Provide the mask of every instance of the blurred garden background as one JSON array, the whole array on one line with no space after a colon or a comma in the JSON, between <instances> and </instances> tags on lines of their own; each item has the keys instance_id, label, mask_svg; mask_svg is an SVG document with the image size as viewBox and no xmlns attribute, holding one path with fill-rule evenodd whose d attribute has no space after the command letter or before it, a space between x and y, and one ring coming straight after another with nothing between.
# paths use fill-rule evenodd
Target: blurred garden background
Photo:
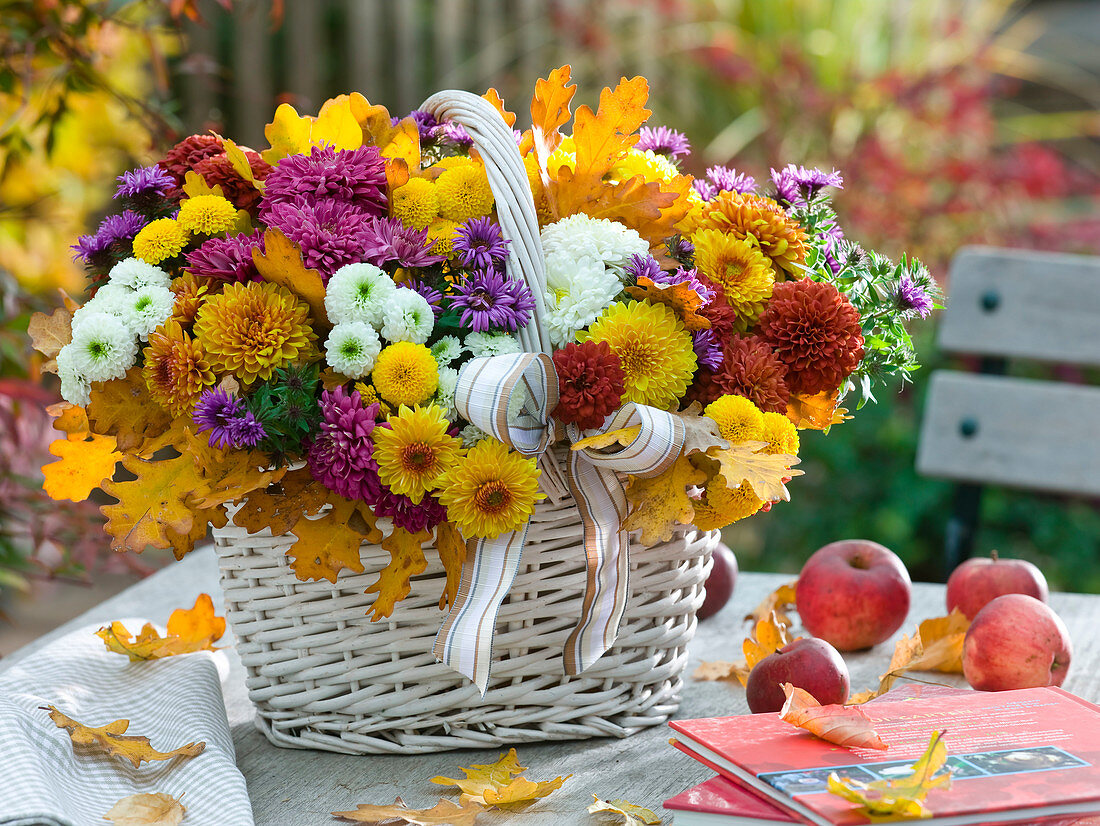
<instances>
[{"instance_id":1,"label":"blurred garden background","mask_svg":"<svg viewBox=\"0 0 1100 826\"><path fill-rule=\"evenodd\" d=\"M523 122L535 79L562 63L572 63L582 102L594 103L598 88L640 73L651 80L652 125L667 123L687 133L694 149L689 173L722 163L766 181L769 169L791 163L839 168L848 184L835 200L849 237L897 258L905 251L924 259L950 294L947 263L961 245L979 243L1098 254L1100 246L1100 2L1069 0L572 0L0 0L0 537L0 655L171 557L112 557L94 503L56 505L43 496L40 471L53 433L44 407L59 398L53 377L39 374L25 335L29 315L86 289L70 247L107 213L118 173L156 160L181 137L212 130L254 147L263 144L263 127L280 101L312 114L327 97L354 90L402 115L438 88L497 89ZM952 503L952 484L918 477L913 466L926 375L944 360L935 347L934 320L917 331L925 366L912 386L885 391L853 421L802 439L803 477L794 482L794 500L726 532L743 569L796 572L812 550L834 539L865 536L896 550L917 579L940 579L944 529ZM1100 592L1100 503L992 489L986 493L976 552L1028 558L1042 566L1054 588ZM1045 369L1065 381L1096 382L1089 372L1052 365Z\"/></svg>"}]
</instances>

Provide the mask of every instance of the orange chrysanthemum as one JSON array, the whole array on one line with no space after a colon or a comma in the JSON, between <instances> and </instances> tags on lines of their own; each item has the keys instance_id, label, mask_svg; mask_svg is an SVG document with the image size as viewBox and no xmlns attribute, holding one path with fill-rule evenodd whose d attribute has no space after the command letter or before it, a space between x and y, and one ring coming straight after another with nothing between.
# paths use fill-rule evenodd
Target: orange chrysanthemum
<instances>
[{"instance_id":1,"label":"orange chrysanthemum","mask_svg":"<svg viewBox=\"0 0 1100 826\"><path fill-rule=\"evenodd\" d=\"M191 325L195 320L200 308L207 298L209 289L209 279L196 277L187 270L182 275L171 282L170 288L176 297L173 309L172 319L184 325Z\"/></svg>"},{"instance_id":2,"label":"orange chrysanthemum","mask_svg":"<svg viewBox=\"0 0 1100 826\"><path fill-rule=\"evenodd\" d=\"M277 368L312 355L317 337L309 325L309 307L284 288L275 283L228 284L222 293L209 298L199 310L194 330L196 336L202 343L212 366L217 370L231 373L245 384L270 377Z\"/></svg>"},{"instance_id":3,"label":"orange chrysanthemum","mask_svg":"<svg viewBox=\"0 0 1100 826\"><path fill-rule=\"evenodd\" d=\"M177 321L171 319L150 334L148 345L145 349L143 375L152 398L176 416L189 413L203 390L215 384L216 377L199 341L189 336Z\"/></svg>"}]
</instances>

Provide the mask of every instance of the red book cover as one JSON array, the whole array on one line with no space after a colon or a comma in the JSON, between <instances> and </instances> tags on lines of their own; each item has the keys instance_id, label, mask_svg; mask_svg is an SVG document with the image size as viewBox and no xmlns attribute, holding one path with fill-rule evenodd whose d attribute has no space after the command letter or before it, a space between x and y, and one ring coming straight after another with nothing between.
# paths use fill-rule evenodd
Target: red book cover
<instances>
[{"instance_id":1,"label":"red book cover","mask_svg":"<svg viewBox=\"0 0 1100 826\"><path fill-rule=\"evenodd\" d=\"M723 823L736 824L739 819L765 826L772 824L787 824L800 822L764 798L735 782L720 775L710 779L675 796L664 803L664 808L673 811L719 815L724 818ZM688 818L676 814L677 823Z\"/></svg>"},{"instance_id":2,"label":"red book cover","mask_svg":"<svg viewBox=\"0 0 1100 826\"><path fill-rule=\"evenodd\" d=\"M862 707L889 750L847 749L824 742L780 720L777 713L670 722L677 740L725 774L788 807L807 822L828 826L854 826L873 822L854 805L826 791L826 778L831 771L866 782L906 775L909 765L925 751L933 731L944 730L954 780L950 789L934 789L925 800L934 817L924 823L947 824L1034 822L1042 818L1100 811L1100 715L1095 706L1057 689L1041 688L1015 691L944 694L870 703Z\"/></svg>"}]
</instances>

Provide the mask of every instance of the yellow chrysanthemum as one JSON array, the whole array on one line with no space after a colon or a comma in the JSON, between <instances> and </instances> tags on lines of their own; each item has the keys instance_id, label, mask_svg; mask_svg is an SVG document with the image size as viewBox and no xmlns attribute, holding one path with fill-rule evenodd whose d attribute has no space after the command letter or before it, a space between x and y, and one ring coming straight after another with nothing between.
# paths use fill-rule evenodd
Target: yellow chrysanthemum
<instances>
[{"instance_id":1,"label":"yellow chrysanthemum","mask_svg":"<svg viewBox=\"0 0 1100 826\"><path fill-rule=\"evenodd\" d=\"M641 176L645 182L670 182L681 174L674 164L666 157L649 150L639 150L632 148L627 152L625 156L616 162L609 172L609 177L616 181L626 181L636 176Z\"/></svg>"},{"instance_id":2,"label":"yellow chrysanthemum","mask_svg":"<svg viewBox=\"0 0 1100 826\"><path fill-rule=\"evenodd\" d=\"M398 219L406 226L421 230L425 229L438 214L439 202L435 184L426 178L413 177L404 185L394 190L391 199L392 216Z\"/></svg>"},{"instance_id":3,"label":"yellow chrysanthemum","mask_svg":"<svg viewBox=\"0 0 1100 826\"><path fill-rule=\"evenodd\" d=\"M437 364L428 347L410 342L396 342L384 348L377 357L371 376L374 385L378 392L385 400L394 405L417 405L423 403L437 390L439 378Z\"/></svg>"},{"instance_id":4,"label":"yellow chrysanthemum","mask_svg":"<svg viewBox=\"0 0 1100 826\"><path fill-rule=\"evenodd\" d=\"M756 495L751 485L744 483L738 488L730 489L721 475L716 475L704 486L702 498L693 502L695 512L693 522L700 530L711 530L720 529L756 513L765 503Z\"/></svg>"},{"instance_id":5,"label":"yellow chrysanthemum","mask_svg":"<svg viewBox=\"0 0 1100 826\"><path fill-rule=\"evenodd\" d=\"M566 167L571 170L575 170L576 163L575 150L575 142L571 136L566 136L559 144L547 160L547 167L550 177L557 179L561 167Z\"/></svg>"},{"instance_id":6,"label":"yellow chrysanthemum","mask_svg":"<svg viewBox=\"0 0 1100 826\"><path fill-rule=\"evenodd\" d=\"M763 431L765 414L760 411L750 399L736 395L723 395L706 407L704 414L716 422L722 437L732 443L738 443L750 440L759 440Z\"/></svg>"},{"instance_id":7,"label":"yellow chrysanthemum","mask_svg":"<svg viewBox=\"0 0 1100 826\"><path fill-rule=\"evenodd\" d=\"M187 244L189 236L180 224L172 218L161 218L151 222L141 229L133 240L133 255L148 264L158 264L179 255Z\"/></svg>"},{"instance_id":8,"label":"yellow chrysanthemum","mask_svg":"<svg viewBox=\"0 0 1100 826\"><path fill-rule=\"evenodd\" d=\"M480 164L470 164L447 169L438 178L435 184L439 202L439 214L443 217L460 223L470 219L487 215L492 210L494 201L484 167Z\"/></svg>"},{"instance_id":9,"label":"yellow chrysanthemum","mask_svg":"<svg viewBox=\"0 0 1100 826\"><path fill-rule=\"evenodd\" d=\"M216 378L200 342L187 334L179 323L171 319L149 335L149 342L144 352L143 376L152 398L175 416L181 416L190 412L204 389L216 384Z\"/></svg>"},{"instance_id":10,"label":"yellow chrysanthemum","mask_svg":"<svg viewBox=\"0 0 1100 826\"><path fill-rule=\"evenodd\" d=\"M800 441L796 427L791 420L784 415L773 412L765 412L763 416L762 427L758 438L768 443L767 447L762 448L760 452L771 454L787 454L797 456L800 446Z\"/></svg>"},{"instance_id":11,"label":"yellow chrysanthemum","mask_svg":"<svg viewBox=\"0 0 1100 826\"><path fill-rule=\"evenodd\" d=\"M432 165L432 169L440 170L444 170L467 166L475 166L478 162L470 157L463 155L456 155L443 158Z\"/></svg>"},{"instance_id":12,"label":"yellow chrysanthemum","mask_svg":"<svg viewBox=\"0 0 1100 826\"><path fill-rule=\"evenodd\" d=\"M423 408L402 406L397 414L387 418L390 428L376 428L373 434L375 449L373 455L378 465L380 478L394 493L406 495L414 504L418 504L426 493L436 488L441 475L453 468L460 458L461 441L447 433L450 424L438 406L431 404Z\"/></svg>"},{"instance_id":13,"label":"yellow chrysanthemum","mask_svg":"<svg viewBox=\"0 0 1100 826\"><path fill-rule=\"evenodd\" d=\"M686 391L697 365L691 338L671 308L663 304L653 304L631 301L613 304L584 332L578 333L577 340L605 341L620 360L625 376L623 401L632 401L664 409L674 408Z\"/></svg>"},{"instance_id":14,"label":"yellow chrysanthemum","mask_svg":"<svg viewBox=\"0 0 1100 826\"><path fill-rule=\"evenodd\" d=\"M690 240L695 246L695 263L700 272L720 287L728 303L738 314L738 329L745 330L758 318L774 289L775 273L768 260L755 245L732 234L714 229L701 229L691 235Z\"/></svg>"},{"instance_id":15,"label":"yellow chrysanthemum","mask_svg":"<svg viewBox=\"0 0 1100 826\"><path fill-rule=\"evenodd\" d=\"M534 461L510 450L496 439L487 437L468 450L465 456L439 479L439 500L447 509L448 519L458 527L464 536L492 538L506 531L518 529L530 518L536 501L545 497L538 489L539 472Z\"/></svg>"},{"instance_id":16,"label":"yellow chrysanthemum","mask_svg":"<svg viewBox=\"0 0 1100 826\"><path fill-rule=\"evenodd\" d=\"M283 287L269 282L259 283L227 284L222 293L209 297L199 310L194 329L196 337L201 341L212 365L218 371L230 372L245 385L257 379L268 379L277 368L297 361L312 354L317 337L311 328L309 307Z\"/></svg>"},{"instance_id":17,"label":"yellow chrysanthemum","mask_svg":"<svg viewBox=\"0 0 1100 826\"><path fill-rule=\"evenodd\" d=\"M184 325L189 325L193 323L201 306L205 301L209 292L209 282L203 278L198 278L190 272L184 272L181 276L173 280L170 284L170 288L175 296L172 319Z\"/></svg>"},{"instance_id":18,"label":"yellow chrysanthemum","mask_svg":"<svg viewBox=\"0 0 1100 826\"><path fill-rule=\"evenodd\" d=\"M186 199L181 202L177 221L187 231L194 234L214 235L229 230L236 220L237 210L229 200L219 195L198 195Z\"/></svg>"},{"instance_id":19,"label":"yellow chrysanthemum","mask_svg":"<svg viewBox=\"0 0 1100 826\"><path fill-rule=\"evenodd\" d=\"M380 413L384 416L388 416L393 412L392 408L386 401L382 399L374 385L360 381L354 383L354 389L360 393L362 405L366 407L376 403L378 404Z\"/></svg>"},{"instance_id":20,"label":"yellow chrysanthemum","mask_svg":"<svg viewBox=\"0 0 1100 826\"><path fill-rule=\"evenodd\" d=\"M450 257L453 251L453 242L459 223L445 218L436 218L428 227L427 240L434 242L430 250L435 254Z\"/></svg>"}]
</instances>

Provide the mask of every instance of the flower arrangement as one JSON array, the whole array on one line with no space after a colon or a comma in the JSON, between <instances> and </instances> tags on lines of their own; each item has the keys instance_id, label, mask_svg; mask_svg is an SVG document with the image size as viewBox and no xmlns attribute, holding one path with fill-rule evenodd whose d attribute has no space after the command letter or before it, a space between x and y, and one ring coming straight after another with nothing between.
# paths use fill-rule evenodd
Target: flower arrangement
<instances>
[{"instance_id":1,"label":"flower arrangement","mask_svg":"<svg viewBox=\"0 0 1100 826\"><path fill-rule=\"evenodd\" d=\"M840 402L851 393L863 404L883 375L905 376L917 365L904 321L928 314L938 300L933 280L916 260L896 264L845 239L828 199L841 174L789 165L764 186L732 169L712 168L698 181L680 171L689 143L674 129L646 126L646 80L636 77L604 91L597 112L583 105L572 118L568 66L536 83L530 130L514 133L539 219L546 289L518 276L511 241L502 233L484 160L464 126L419 110L400 120L356 94L327 101L315 118L282 104L265 132L271 147L258 153L216 135L191 135L154 165L122 175L117 194L122 210L75 246L95 285L89 300L37 318L31 334L60 377L69 439L88 447L68 494L81 499L96 485L118 501L103 508L114 549L171 548L182 558L211 524L240 526L296 536L289 562L299 579L335 579L342 569L361 571L360 542L380 542L393 559L378 577L372 619L387 618L426 564L423 548L432 540L449 575L439 605L454 607L464 566L520 537L557 464L545 447L556 439L570 442L569 485L594 511L591 484L628 503L625 511L603 508L611 537L636 529L646 545L669 539L677 526L718 529L786 500L803 428L824 430L847 418ZM533 324L542 324L552 354L528 354L520 343ZM510 127L516 120L492 89L485 96Z\"/></svg>"}]
</instances>

